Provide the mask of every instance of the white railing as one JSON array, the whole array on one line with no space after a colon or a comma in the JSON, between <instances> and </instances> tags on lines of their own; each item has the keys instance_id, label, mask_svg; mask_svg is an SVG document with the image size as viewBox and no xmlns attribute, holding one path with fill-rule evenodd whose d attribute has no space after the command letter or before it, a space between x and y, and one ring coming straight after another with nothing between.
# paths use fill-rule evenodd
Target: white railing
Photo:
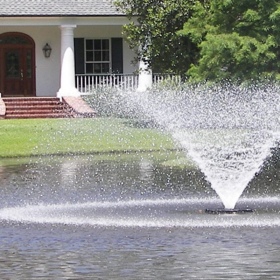
<instances>
[{"instance_id":1,"label":"white railing","mask_svg":"<svg viewBox=\"0 0 280 280\"><path fill-rule=\"evenodd\" d=\"M138 84L138 75L130 74L78 74L80 75L76 75L76 86L79 91L83 94L86 94L91 93L95 90L102 87L113 87L123 89L133 89L137 88Z\"/></svg>"},{"instance_id":2,"label":"white railing","mask_svg":"<svg viewBox=\"0 0 280 280\"><path fill-rule=\"evenodd\" d=\"M91 93L95 90L102 87L111 87L123 89L137 89L138 85L139 79L138 75L134 74L76 74L76 86L79 91L83 94L87 94ZM164 81L171 81L177 84L181 84L181 77L177 75L167 74L153 74L153 83L158 84Z\"/></svg>"},{"instance_id":3,"label":"white railing","mask_svg":"<svg viewBox=\"0 0 280 280\"><path fill-rule=\"evenodd\" d=\"M173 83L175 86L175 84L178 85L182 83L182 77L180 75L170 74L153 74L153 83L155 84L159 84L163 82Z\"/></svg>"}]
</instances>

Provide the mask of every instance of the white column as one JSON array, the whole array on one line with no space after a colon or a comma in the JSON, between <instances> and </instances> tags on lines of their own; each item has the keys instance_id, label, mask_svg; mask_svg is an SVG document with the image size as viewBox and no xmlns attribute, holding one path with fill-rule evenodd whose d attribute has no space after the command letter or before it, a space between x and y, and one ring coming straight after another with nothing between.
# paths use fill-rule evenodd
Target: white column
<instances>
[{"instance_id":1,"label":"white column","mask_svg":"<svg viewBox=\"0 0 280 280\"><path fill-rule=\"evenodd\" d=\"M150 68L147 61L147 57L144 57L142 56L139 62L139 81L137 91L139 92L143 92L150 88L152 88L152 71L151 66ZM143 48L144 49L150 48L149 47L150 43L151 45L150 39L147 39ZM141 46L140 48L140 54L141 52Z\"/></svg>"},{"instance_id":2,"label":"white column","mask_svg":"<svg viewBox=\"0 0 280 280\"><path fill-rule=\"evenodd\" d=\"M74 48L74 29L77 25L60 25L61 31L61 71L60 88L57 94L58 97L69 96L77 96L81 95L75 86L75 71Z\"/></svg>"},{"instance_id":3,"label":"white column","mask_svg":"<svg viewBox=\"0 0 280 280\"><path fill-rule=\"evenodd\" d=\"M150 88L152 88L152 71L149 67L148 63L143 60L140 60L139 63L139 81L137 91L139 92L143 92Z\"/></svg>"}]
</instances>

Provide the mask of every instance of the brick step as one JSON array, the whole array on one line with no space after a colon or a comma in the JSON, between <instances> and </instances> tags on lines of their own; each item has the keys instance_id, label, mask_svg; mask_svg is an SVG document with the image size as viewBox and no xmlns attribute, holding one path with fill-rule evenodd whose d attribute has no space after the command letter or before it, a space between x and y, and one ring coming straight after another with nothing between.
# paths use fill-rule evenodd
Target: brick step
<instances>
[{"instance_id":1,"label":"brick step","mask_svg":"<svg viewBox=\"0 0 280 280\"><path fill-rule=\"evenodd\" d=\"M17 100L13 101L8 101L4 100L6 106L33 106L50 105L63 105L63 103L59 101L55 100L51 101L47 101L33 100L29 102L27 101L21 101Z\"/></svg>"},{"instance_id":2,"label":"brick step","mask_svg":"<svg viewBox=\"0 0 280 280\"><path fill-rule=\"evenodd\" d=\"M6 104L6 108L7 108L11 107L9 108L26 107L35 107L50 106L48 107L53 106L53 107L58 106L63 106L63 104L61 103L57 103L49 102L51 103L45 102L39 103L41 102L35 103L36 102L32 103L18 103L20 102L11 103L7 102L9 103L4 103Z\"/></svg>"},{"instance_id":3,"label":"brick step","mask_svg":"<svg viewBox=\"0 0 280 280\"><path fill-rule=\"evenodd\" d=\"M19 106L11 106L7 105L6 108L7 111L12 110L10 111L23 110L30 110L34 109L43 110L49 110L49 111L58 109L62 110L66 109L64 108L66 107L61 104L57 105L51 104L44 104L46 105L38 106L31 106L27 105Z\"/></svg>"},{"instance_id":4,"label":"brick step","mask_svg":"<svg viewBox=\"0 0 280 280\"><path fill-rule=\"evenodd\" d=\"M6 104L6 108L30 108L35 107L42 108L47 107L45 108L61 107L65 107L65 104L61 103L51 103L44 102L40 103L4 103Z\"/></svg>"},{"instance_id":5,"label":"brick step","mask_svg":"<svg viewBox=\"0 0 280 280\"><path fill-rule=\"evenodd\" d=\"M36 101L34 102L41 101L39 102L45 101L49 102L50 101L56 101L60 102L60 99L56 97L19 97L21 98L13 97L3 97L2 99L6 102L13 102L17 101L22 102L29 102Z\"/></svg>"},{"instance_id":6,"label":"brick step","mask_svg":"<svg viewBox=\"0 0 280 280\"><path fill-rule=\"evenodd\" d=\"M5 119L19 119L36 118L64 118L68 116L65 116L65 113L57 114L58 113L41 114L30 114L26 113L28 114L15 114L7 115L6 114Z\"/></svg>"},{"instance_id":7,"label":"brick step","mask_svg":"<svg viewBox=\"0 0 280 280\"><path fill-rule=\"evenodd\" d=\"M26 109L14 110L6 110L6 114L12 114L10 115L17 114L45 114L60 113L64 113L65 115L65 110L63 109L51 109L53 110L45 109L40 109L34 108L30 110Z\"/></svg>"}]
</instances>

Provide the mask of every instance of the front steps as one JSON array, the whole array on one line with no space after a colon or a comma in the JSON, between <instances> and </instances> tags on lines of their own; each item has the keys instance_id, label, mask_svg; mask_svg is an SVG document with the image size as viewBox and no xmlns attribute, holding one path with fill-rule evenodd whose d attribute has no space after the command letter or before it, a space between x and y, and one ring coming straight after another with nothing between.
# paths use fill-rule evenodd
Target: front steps
<instances>
[{"instance_id":1,"label":"front steps","mask_svg":"<svg viewBox=\"0 0 280 280\"><path fill-rule=\"evenodd\" d=\"M64 103L59 100L59 98L32 97L26 98L17 98L12 97L8 98L4 98L2 99L5 105L6 109L5 115L5 119L14 119L35 118L58 118L71 117L71 112Z\"/></svg>"},{"instance_id":2,"label":"front steps","mask_svg":"<svg viewBox=\"0 0 280 280\"><path fill-rule=\"evenodd\" d=\"M39 118L61 118L84 117L93 116L94 112L93 111L86 115L76 110L72 106L67 103L67 98L61 100L55 97L9 97L5 98L2 98L2 103L3 101L5 107L4 114L1 118L10 119L16 119ZM83 101L80 97L76 97L74 104L80 105Z\"/></svg>"}]
</instances>

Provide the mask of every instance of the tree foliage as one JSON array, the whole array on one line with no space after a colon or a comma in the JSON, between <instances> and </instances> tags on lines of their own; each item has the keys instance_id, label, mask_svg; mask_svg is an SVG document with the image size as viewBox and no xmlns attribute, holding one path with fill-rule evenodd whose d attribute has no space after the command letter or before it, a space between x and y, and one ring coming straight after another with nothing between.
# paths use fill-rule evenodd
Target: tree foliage
<instances>
[{"instance_id":1,"label":"tree foliage","mask_svg":"<svg viewBox=\"0 0 280 280\"><path fill-rule=\"evenodd\" d=\"M184 24L189 16L190 9L192 1L188 0L116 0L116 4L131 20L130 24L124 25L124 34L131 48L135 49L137 53L137 58L142 57L147 57L155 72L170 72L180 74L184 74L190 66L190 64L194 62L195 44L192 44L188 36L181 36L177 31L182 29Z\"/></svg>"},{"instance_id":2,"label":"tree foliage","mask_svg":"<svg viewBox=\"0 0 280 280\"><path fill-rule=\"evenodd\" d=\"M183 35L192 40L200 48L200 53L198 61L192 64L188 73L193 80L218 80L230 79L235 81L273 79L280 79L280 61L280 2L275 0L201 0L195 2L193 9L192 16L187 20L179 34Z\"/></svg>"}]
</instances>

